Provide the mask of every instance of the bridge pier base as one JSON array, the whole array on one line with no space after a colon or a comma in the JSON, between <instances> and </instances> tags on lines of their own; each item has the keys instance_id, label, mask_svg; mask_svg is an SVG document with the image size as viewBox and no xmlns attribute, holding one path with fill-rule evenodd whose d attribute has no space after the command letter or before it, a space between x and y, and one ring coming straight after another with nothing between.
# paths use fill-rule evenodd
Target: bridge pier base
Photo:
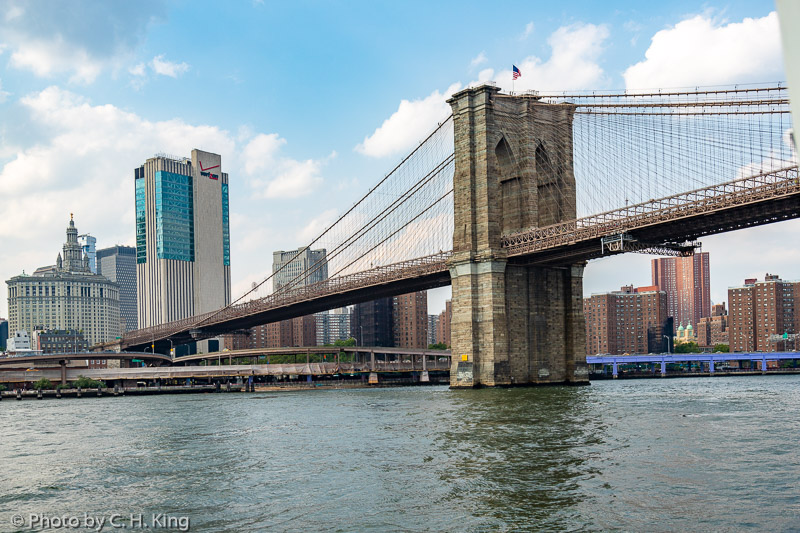
<instances>
[{"instance_id":1,"label":"bridge pier base","mask_svg":"<svg viewBox=\"0 0 800 533\"><path fill-rule=\"evenodd\" d=\"M456 263L451 269L453 284L452 352L451 387L508 386L521 386L559 383L588 384L588 368L585 361L585 329L582 288L583 264L555 268L515 265L500 261Z\"/></svg>"}]
</instances>

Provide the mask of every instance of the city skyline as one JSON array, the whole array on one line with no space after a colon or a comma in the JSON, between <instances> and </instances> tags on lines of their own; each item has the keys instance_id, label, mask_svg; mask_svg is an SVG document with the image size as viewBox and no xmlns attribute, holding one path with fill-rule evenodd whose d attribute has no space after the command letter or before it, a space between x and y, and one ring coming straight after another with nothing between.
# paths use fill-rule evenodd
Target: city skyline
<instances>
[{"instance_id":1,"label":"city skyline","mask_svg":"<svg viewBox=\"0 0 800 533\"><path fill-rule=\"evenodd\" d=\"M215 5L176 6L154 2L143 7L111 6L98 16L123 21L124 31L96 23L90 10L75 9L83 18L35 3L8 3L1 58L7 60L0 71L0 104L6 111L0 141L0 185L7 242L17 253L0 258L0 272L7 279L48 260L36 249L57 245L52 235L67 212L74 210L99 247L135 244L135 210L129 170L157 152L186 153L196 146L221 153L231 176L232 294L234 299L271 272L264 251L302 247L379 179L437 122L448 94L468 83L493 79L505 90L511 89L510 63L522 70L514 89L629 89L649 84L664 87L749 83L784 79L772 2L676 3L664 7L622 3L614 12L589 4L576 17L551 6L518 6L518 24L486 10L480 39L465 34L478 22L458 16L462 31L446 30L450 45L438 46L436 22L453 15L447 5L430 6L430 22L394 18L397 28L419 23L421 38L404 49L377 41L369 51L360 43L375 40L350 26L325 24L332 8L323 6L311 13L311 27L295 35L280 27L310 14L285 6L237 6L228 16L219 15L221 35L240 29L241 40L217 39L224 51L185 34L218 9ZM703 249L721 260L711 265L711 301L724 301L728 286L778 270L788 279L800 278L800 252L787 248L785 236L800 228L794 221L703 239ZM584 295L629 283L646 286L649 256L629 254L590 262L586 271ZM704 43L712 39L731 44L727 50L712 49L702 58L687 58L686 43ZM450 292L445 288L431 292L429 311L438 314ZM381 27L380 13L353 10L355 21ZM435 56L423 66L410 59L427 49ZM316 67L313 81L299 79L305 65ZM241 49L241 58L223 65L219 59ZM748 41L755 27L770 38ZM264 53L248 53L253 43L264 43ZM58 48L42 28L63 39ZM664 56L664 43L673 45L674 57ZM290 81L286 89L269 77ZM70 30L60 29L64 20L71 21ZM683 58L680 71L669 68ZM104 32L80 31L100 26ZM0 314L8 314L4 298Z\"/></svg>"}]
</instances>

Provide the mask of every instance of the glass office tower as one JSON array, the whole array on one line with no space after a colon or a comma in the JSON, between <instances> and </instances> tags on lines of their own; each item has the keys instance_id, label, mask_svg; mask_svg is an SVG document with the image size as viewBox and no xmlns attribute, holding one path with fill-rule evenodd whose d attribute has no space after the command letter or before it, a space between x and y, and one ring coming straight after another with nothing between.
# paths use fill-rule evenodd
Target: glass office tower
<instances>
[{"instance_id":1,"label":"glass office tower","mask_svg":"<svg viewBox=\"0 0 800 533\"><path fill-rule=\"evenodd\" d=\"M149 159L135 171L137 290L138 327L144 328L216 310L231 302L230 266L230 245L228 199L228 174L221 172L221 155L194 149L190 158L178 158L162 154Z\"/></svg>"}]
</instances>

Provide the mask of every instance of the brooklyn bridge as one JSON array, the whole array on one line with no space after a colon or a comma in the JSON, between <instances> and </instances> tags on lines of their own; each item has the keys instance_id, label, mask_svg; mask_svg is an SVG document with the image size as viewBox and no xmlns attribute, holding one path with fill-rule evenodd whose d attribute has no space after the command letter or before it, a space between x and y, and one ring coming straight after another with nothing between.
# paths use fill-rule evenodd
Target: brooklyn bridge
<instances>
[{"instance_id":1,"label":"brooklyn bridge","mask_svg":"<svg viewBox=\"0 0 800 533\"><path fill-rule=\"evenodd\" d=\"M629 252L690 255L704 236L795 218L800 214L800 187L796 153L789 137L792 125L786 88L778 86L645 93L505 94L492 84L461 90L448 100L453 113L334 223L306 246L327 249L328 280L308 285L302 283L322 265L316 264L273 293L270 276L230 305L210 313L127 333L118 344L122 350L140 350L153 344L155 352L168 353L170 346L387 296L450 285L453 293L451 387L588 382L581 281L587 260Z\"/></svg>"}]
</instances>

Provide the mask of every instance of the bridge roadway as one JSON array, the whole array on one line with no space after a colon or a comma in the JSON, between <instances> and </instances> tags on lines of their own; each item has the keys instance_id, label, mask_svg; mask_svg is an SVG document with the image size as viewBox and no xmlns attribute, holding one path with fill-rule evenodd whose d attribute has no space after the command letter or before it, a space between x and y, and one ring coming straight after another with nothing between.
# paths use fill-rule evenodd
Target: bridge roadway
<instances>
[{"instance_id":1,"label":"bridge roadway","mask_svg":"<svg viewBox=\"0 0 800 533\"><path fill-rule=\"evenodd\" d=\"M570 264L612 254L636 251L625 247L603 250L601 239L623 234L633 237L640 244L639 248L678 243L703 236L800 217L800 182L797 165L777 171L765 173L638 204L589 217L505 236L502 240L510 261L528 264ZM290 291L286 291L203 315L126 333L118 346L122 349L141 349L155 343L159 351L168 351L170 342L177 344L247 329L251 327L388 296L449 285L450 277L448 262L452 252L442 252L429 256L379 267L355 274L327 280Z\"/></svg>"},{"instance_id":2,"label":"bridge roadway","mask_svg":"<svg viewBox=\"0 0 800 533\"><path fill-rule=\"evenodd\" d=\"M118 352L79 352L48 354L24 356L0 357L0 366L5 365L21 365L26 366L32 363L52 362L59 363L74 360L126 360L139 359L157 364L172 363L171 357L163 354L146 352Z\"/></svg>"},{"instance_id":3,"label":"bridge roadway","mask_svg":"<svg viewBox=\"0 0 800 533\"><path fill-rule=\"evenodd\" d=\"M387 373L435 371L450 371L450 352L443 350L373 347L286 347L239 350L186 356L173 359L165 355L140 352L84 352L17 357L0 358L0 382L13 383L34 382L44 378L65 383L81 376L101 380L138 380L295 375L323 375L369 373ZM280 354L295 354L307 356L305 362L286 364L271 364L198 366L200 362L228 360ZM141 359L155 366L124 368L89 369L66 367L67 360L116 359L122 360ZM25 370L2 370L2 366L26 366L44 362L58 363L59 367L47 368L29 368ZM337 361L314 363L309 360L311 354L336 354ZM353 362L338 362L340 352L357 356Z\"/></svg>"},{"instance_id":4,"label":"bridge roadway","mask_svg":"<svg viewBox=\"0 0 800 533\"><path fill-rule=\"evenodd\" d=\"M344 374L377 373L429 372L434 371L448 372L450 368L450 359L443 360L427 361L424 365L418 362L376 361L369 361L350 363L308 363L284 364L153 367L91 369L73 368L66 368L66 373L62 374L59 368L22 371L0 371L0 382L11 383L34 382L44 378L63 383L74 380L81 376L102 381L133 380L204 379L261 376L313 375L318 376Z\"/></svg>"},{"instance_id":5,"label":"bridge roadway","mask_svg":"<svg viewBox=\"0 0 800 533\"><path fill-rule=\"evenodd\" d=\"M297 347L263 348L233 350L203 354L196 354L178 357L170 360L175 364L194 362L206 360L229 360L274 355L297 355L324 354L335 354L342 353L360 356L373 356L377 355L401 357L409 356L415 359L422 357L445 357L450 358L450 350L413 349L409 348L375 347L344 346L340 347L332 346L327 347L321 346L313 347Z\"/></svg>"},{"instance_id":6,"label":"bridge roadway","mask_svg":"<svg viewBox=\"0 0 800 533\"><path fill-rule=\"evenodd\" d=\"M800 217L800 182L797 165L776 171L764 173L639 204L575 220L504 236L501 243L511 257L518 257L531 264L567 264L607 255L667 244L677 245L706 236ZM634 239L634 249L604 250L600 243L602 239L626 234Z\"/></svg>"}]
</instances>

